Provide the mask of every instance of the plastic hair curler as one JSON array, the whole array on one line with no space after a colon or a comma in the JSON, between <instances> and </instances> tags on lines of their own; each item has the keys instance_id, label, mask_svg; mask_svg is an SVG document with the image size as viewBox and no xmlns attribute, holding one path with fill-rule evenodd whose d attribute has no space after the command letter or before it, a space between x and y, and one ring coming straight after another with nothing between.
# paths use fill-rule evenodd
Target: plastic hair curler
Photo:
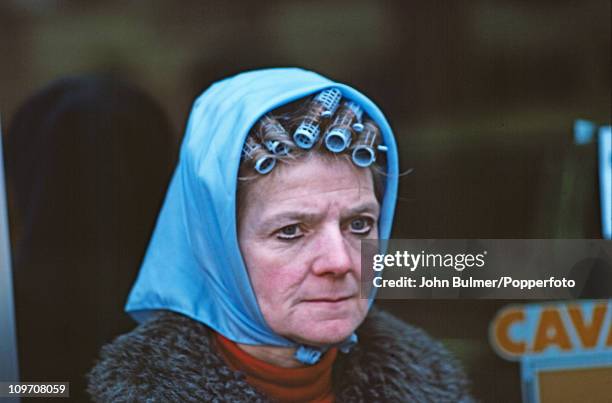
<instances>
[{"instance_id":1,"label":"plastic hair curler","mask_svg":"<svg viewBox=\"0 0 612 403\"><path fill-rule=\"evenodd\" d=\"M280 141L276 140L268 140L264 142L264 144L269 151L276 155L281 156L287 155L289 152L289 147L284 143Z\"/></svg>"},{"instance_id":2,"label":"plastic hair curler","mask_svg":"<svg viewBox=\"0 0 612 403\"><path fill-rule=\"evenodd\" d=\"M363 131L358 136L352 151L352 160L357 166L366 168L376 161L376 150L381 151L386 151L387 147L383 145L376 146L376 142L378 135L378 129L370 122L365 122Z\"/></svg>"},{"instance_id":3,"label":"plastic hair curler","mask_svg":"<svg viewBox=\"0 0 612 403\"><path fill-rule=\"evenodd\" d=\"M323 106L323 110L321 113L321 117L326 118L333 116L337 109L339 105L342 96L340 91L336 88L332 88L323 91L316 96L313 101Z\"/></svg>"},{"instance_id":4,"label":"plastic hair curler","mask_svg":"<svg viewBox=\"0 0 612 403\"><path fill-rule=\"evenodd\" d=\"M318 93L311 102L310 110L307 117L302 121L293 134L293 139L297 146L303 149L311 149L318 139L320 132L319 122L321 118L329 118L334 114L338 107L341 97L341 92L335 88L331 88Z\"/></svg>"},{"instance_id":5,"label":"plastic hair curler","mask_svg":"<svg viewBox=\"0 0 612 403\"><path fill-rule=\"evenodd\" d=\"M364 127L363 123L362 122L363 110L356 104L353 102L349 101L345 103L346 107L351 109L351 110L355 115L355 121L352 126L352 127L354 131L359 133L359 132L363 131Z\"/></svg>"},{"instance_id":6,"label":"plastic hair curler","mask_svg":"<svg viewBox=\"0 0 612 403\"><path fill-rule=\"evenodd\" d=\"M350 146L352 139L351 127L355 127L353 123L356 119L360 119L363 112L355 103L349 101L344 103L342 108L338 113L329 128L325 136L324 142L328 150L335 153L340 153Z\"/></svg>"},{"instance_id":7,"label":"plastic hair curler","mask_svg":"<svg viewBox=\"0 0 612 403\"><path fill-rule=\"evenodd\" d=\"M276 163L276 158L272 156L268 155L264 153L260 156L256 156L262 148L260 144L256 142L252 137L248 137L243 148L243 158L248 159L255 159L254 167L257 172L263 175L269 173L274 167Z\"/></svg>"},{"instance_id":8,"label":"plastic hair curler","mask_svg":"<svg viewBox=\"0 0 612 403\"><path fill-rule=\"evenodd\" d=\"M276 120L268 116L264 116L261 120L260 129L256 132L259 140L273 154L280 156L287 155L290 150L288 143L279 140L287 137L288 135L284 127Z\"/></svg>"},{"instance_id":9,"label":"plastic hair curler","mask_svg":"<svg viewBox=\"0 0 612 403\"><path fill-rule=\"evenodd\" d=\"M276 158L275 158L271 156L263 156L258 159L257 160L254 167L257 172L263 175L269 173L274 167L276 163Z\"/></svg>"}]
</instances>

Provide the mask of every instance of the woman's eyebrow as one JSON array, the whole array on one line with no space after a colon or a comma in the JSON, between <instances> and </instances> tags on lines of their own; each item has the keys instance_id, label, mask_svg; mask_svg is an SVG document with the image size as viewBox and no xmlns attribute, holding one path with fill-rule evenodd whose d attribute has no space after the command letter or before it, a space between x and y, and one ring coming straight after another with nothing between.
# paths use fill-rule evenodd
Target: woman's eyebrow
<instances>
[{"instance_id":1,"label":"woman's eyebrow","mask_svg":"<svg viewBox=\"0 0 612 403\"><path fill-rule=\"evenodd\" d=\"M379 204L376 202L369 202L353 207L347 210L343 215L346 216L353 216L358 215L364 213L379 214L380 210Z\"/></svg>"},{"instance_id":2,"label":"woman's eyebrow","mask_svg":"<svg viewBox=\"0 0 612 403\"><path fill-rule=\"evenodd\" d=\"M320 220L323 214L315 213L311 213L303 211L286 211L273 214L270 216L263 219L260 224L264 227L271 227L284 222L307 222L311 223ZM350 217L365 213L378 214L380 209L377 202L367 202L350 208L344 211L342 215L344 217Z\"/></svg>"},{"instance_id":3,"label":"woman's eyebrow","mask_svg":"<svg viewBox=\"0 0 612 403\"><path fill-rule=\"evenodd\" d=\"M282 222L312 222L318 220L321 216L320 214L310 213L298 211L287 211L271 215L271 216L264 219L261 223L264 227L268 227L272 226L277 225Z\"/></svg>"}]
</instances>

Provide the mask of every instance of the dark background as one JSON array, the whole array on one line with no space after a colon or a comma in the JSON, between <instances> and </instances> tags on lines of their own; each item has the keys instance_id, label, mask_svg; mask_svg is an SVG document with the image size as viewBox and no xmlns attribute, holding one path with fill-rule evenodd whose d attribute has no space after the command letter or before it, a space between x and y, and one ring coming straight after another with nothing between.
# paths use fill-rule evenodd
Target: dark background
<instances>
[{"instance_id":1,"label":"dark background","mask_svg":"<svg viewBox=\"0 0 612 403\"><path fill-rule=\"evenodd\" d=\"M109 73L139 85L153 95L169 113L177 133L182 132L192 100L212 82L246 69L273 66L300 66L348 83L368 94L385 111L397 135L403 170L414 169L401 180L394 238L601 238L596 165L596 144L576 145L573 140L573 123L579 117L600 124L610 124L611 96L610 0L566 1L473 0L469 1L285 1L229 2L194 0L171 1L96 1L8 0L0 3L0 112L5 123L28 96L53 79L72 74L96 72ZM487 332L489 322L505 301L385 301L386 308L442 339L461 359L471 375L475 396L485 401L520 401L519 366L496 357L488 345ZM19 223L13 218L12 237L19 238Z\"/></svg>"}]
</instances>

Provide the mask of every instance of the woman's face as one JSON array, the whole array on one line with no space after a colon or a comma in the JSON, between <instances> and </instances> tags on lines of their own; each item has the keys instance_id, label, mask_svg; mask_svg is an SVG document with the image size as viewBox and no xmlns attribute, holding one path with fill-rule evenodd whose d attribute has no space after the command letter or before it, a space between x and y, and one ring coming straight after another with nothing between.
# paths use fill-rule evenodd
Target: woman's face
<instances>
[{"instance_id":1,"label":"woman's face","mask_svg":"<svg viewBox=\"0 0 612 403\"><path fill-rule=\"evenodd\" d=\"M272 174L260 177L247 191L238 229L240 247L260 309L269 326L278 334L298 342L316 345L340 342L349 336L363 320L367 312L368 300L360 297L360 239L376 238L379 207L374 190L371 172L367 169L360 169L344 159L330 160L314 156L297 164L278 167Z\"/></svg>"}]
</instances>

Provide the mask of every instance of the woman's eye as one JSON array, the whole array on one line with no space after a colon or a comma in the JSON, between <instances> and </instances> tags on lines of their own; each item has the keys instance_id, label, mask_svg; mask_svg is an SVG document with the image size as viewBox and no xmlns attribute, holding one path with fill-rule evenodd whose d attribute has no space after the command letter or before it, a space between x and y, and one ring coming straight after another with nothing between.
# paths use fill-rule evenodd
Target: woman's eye
<instances>
[{"instance_id":1,"label":"woman's eye","mask_svg":"<svg viewBox=\"0 0 612 403\"><path fill-rule=\"evenodd\" d=\"M364 217L354 218L350 223L350 229L352 233L363 235L367 234L371 231L372 227L372 219Z\"/></svg>"},{"instance_id":2,"label":"woman's eye","mask_svg":"<svg viewBox=\"0 0 612 403\"><path fill-rule=\"evenodd\" d=\"M283 227L277 233L277 238L286 240L289 239L293 239L301 237L303 235L297 223Z\"/></svg>"}]
</instances>

